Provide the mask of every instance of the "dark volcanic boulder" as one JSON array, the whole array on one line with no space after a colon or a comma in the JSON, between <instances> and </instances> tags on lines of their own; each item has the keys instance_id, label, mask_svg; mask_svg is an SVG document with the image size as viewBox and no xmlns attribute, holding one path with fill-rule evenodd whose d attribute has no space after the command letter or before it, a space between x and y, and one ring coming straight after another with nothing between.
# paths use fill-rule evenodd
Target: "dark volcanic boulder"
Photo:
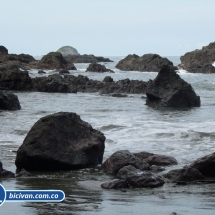
<instances>
[{"instance_id":1,"label":"dark volcanic boulder","mask_svg":"<svg viewBox=\"0 0 215 215\"><path fill-rule=\"evenodd\" d=\"M61 69L72 70L76 70L76 68L73 63L71 63L64 59L61 53L59 52L51 52L46 55L39 61L34 62L30 64L31 67L36 69L40 68L41 69Z\"/></svg>"},{"instance_id":2,"label":"dark volcanic boulder","mask_svg":"<svg viewBox=\"0 0 215 215\"><path fill-rule=\"evenodd\" d=\"M128 183L124 180L116 179L110 182L106 182L101 184L101 187L105 189L117 189L128 188Z\"/></svg>"},{"instance_id":3,"label":"dark volcanic boulder","mask_svg":"<svg viewBox=\"0 0 215 215\"><path fill-rule=\"evenodd\" d=\"M0 179L5 178L15 178L15 174L10 171L3 169L3 165L1 161L0 162Z\"/></svg>"},{"instance_id":4,"label":"dark volcanic boulder","mask_svg":"<svg viewBox=\"0 0 215 215\"><path fill-rule=\"evenodd\" d=\"M121 70L128 71L140 71L142 72L147 71L151 72L150 71L156 72L160 71L161 67L164 65L174 66L173 65L173 63L166 58L164 58L156 54L146 54L141 57L137 56L139 55L132 54L134 55L129 55L125 58L119 61L115 68L117 68Z\"/></svg>"},{"instance_id":5,"label":"dark volcanic boulder","mask_svg":"<svg viewBox=\"0 0 215 215\"><path fill-rule=\"evenodd\" d=\"M174 67L168 66L163 66L154 81L150 81L148 82L147 91L146 93L147 97L146 104L149 105L155 106L172 107L199 107L200 105L200 97L196 95L196 94L191 85L186 82L182 79L180 77L174 70Z\"/></svg>"},{"instance_id":6,"label":"dark volcanic boulder","mask_svg":"<svg viewBox=\"0 0 215 215\"><path fill-rule=\"evenodd\" d=\"M124 167L125 166L131 165L141 170L148 170L150 169L149 165L145 162L140 160L139 158L135 156L127 150L120 150L111 155L102 165L102 168L105 173L110 174L116 175L120 169Z\"/></svg>"},{"instance_id":7,"label":"dark volcanic boulder","mask_svg":"<svg viewBox=\"0 0 215 215\"><path fill-rule=\"evenodd\" d=\"M25 138L23 143L18 150L15 163L18 169L35 170L65 170L83 168L91 167L102 163L104 148L105 136L101 132L94 129L86 122L82 121L78 115L74 113L62 112L44 117L35 123Z\"/></svg>"},{"instance_id":8,"label":"dark volcanic boulder","mask_svg":"<svg viewBox=\"0 0 215 215\"><path fill-rule=\"evenodd\" d=\"M0 53L8 54L8 51L6 47L2 46L0 46Z\"/></svg>"},{"instance_id":9,"label":"dark volcanic boulder","mask_svg":"<svg viewBox=\"0 0 215 215\"><path fill-rule=\"evenodd\" d=\"M117 177L121 179L126 180L129 186L136 187L150 187L152 188L161 186L165 183L162 177L148 171L142 171L139 169L138 169L131 165L129 165L120 169L117 175Z\"/></svg>"},{"instance_id":10,"label":"dark volcanic boulder","mask_svg":"<svg viewBox=\"0 0 215 215\"><path fill-rule=\"evenodd\" d=\"M55 93L53 92L66 93L77 93L77 88L74 86L68 83L61 75L57 74L52 74L54 75L50 75L47 77L39 77L32 79L34 83L34 89L35 91L44 92L48 92Z\"/></svg>"},{"instance_id":11,"label":"dark volcanic boulder","mask_svg":"<svg viewBox=\"0 0 215 215\"><path fill-rule=\"evenodd\" d=\"M196 169L187 166L181 169L172 170L162 176L168 179L173 182L190 182L198 180L200 180L204 179L204 176Z\"/></svg>"},{"instance_id":12,"label":"dark volcanic boulder","mask_svg":"<svg viewBox=\"0 0 215 215\"><path fill-rule=\"evenodd\" d=\"M190 165L191 167L196 169L199 170L200 173L206 177L215 177L215 152L213 153L198 159L195 161Z\"/></svg>"},{"instance_id":13,"label":"dark volcanic boulder","mask_svg":"<svg viewBox=\"0 0 215 215\"><path fill-rule=\"evenodd\" d=\"M86 63L101 62L114 62L112 61L108 58L101 57L97 57L93 55L70 55L72 54L68 55L64 57L68 62L75 63Z\"/></svg>"},{"instance_id":14,"label":"dark volcanic boulder","mask_svg":"<svg viewBox=\"0 0 215 215\"><path fill-rule=\"evenodd\" d=\"M178 163L176 159L170 156L155 154L150 153L146 152L140 152L138 153L134 153L135 156L143 160L151 165L164 166L177 165Z\"/></svg>"},{"instance_id":15,"label":"dark volcanic boulder","mask_svg":"<svg viewBox=\"0 0 215 215\"><path fill-rule=\"evenodd\" d=\"M97 72L101 73L105 72L114 73L112 70L108 69L103 65L95 63L91 63L88 67L86 71L87 72Z\"/></svg>"},{"instance_id":16,"label":"dark volcanic boulder","mask_svg":"<svg viewBox=\"0 0 215 215\"><path fill-rule=\"evenodd\" d=\"M2 91L0 89L0 110L20 110L21 108L19 101L17 96L10 92Z\"/></svg>"},{"instance_id":17,"label":"dark volcanic boulder","mask_svg":"<svg viewBox=\"0 0 215 215\"><path fill-rule=\"evenodd\" d=\"M212 66L212 65L215 61L215 42L211 43L207 46L203 47L201 50L197 50L190 52L187 53L183 56L181 56L181 63L179 66L189 72L198 73L215 73L215 67Z\"/></svg>"},{"instance_id":18,"label":"dark volcanic boulder","mask_svg":"<svg viewBox=\"0 0 215 215\"><path fill-rule=\"evenodd\" d=\"M33 89L33 84L32 80L29 76L28 71L21 71L16 69L14 70L8 70L6 69L0 73L0 90L16 90L29 91Z\"/></svg>"},{"instance_id":19,"label":"dark volcanic boulder","mask_svg":"<svg viewBox=\"0 0 215 215\"><path fill-rule=\"evenodd\" d=\"M113 82L113 78L111 76L107 76L103 79L103 83L104 82L108 83Z\"/></svg>"}]
</instances>

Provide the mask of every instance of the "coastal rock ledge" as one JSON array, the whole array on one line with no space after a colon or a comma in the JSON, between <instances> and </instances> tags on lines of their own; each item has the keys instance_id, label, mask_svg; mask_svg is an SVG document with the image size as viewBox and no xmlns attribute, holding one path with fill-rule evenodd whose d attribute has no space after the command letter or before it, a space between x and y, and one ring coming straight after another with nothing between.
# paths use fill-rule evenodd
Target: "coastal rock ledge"
<instances>
[{"instance_id":1,"label":"coastal rock ledge","mask_svg":"<svg viewBox=\"0 0 215 215\"><path fill-rule=\"evenodd\" d=\"M34 170L43 171L66 170L85 168L95 166L102 163L103 158L105 137L100 131L93 129L91 125L81 120L79 115L75 113L65 112L59 112L42 118L36 122L27 135L23 143L18 150L15 163L18 169Z\"/></svg>"}]
</instances>

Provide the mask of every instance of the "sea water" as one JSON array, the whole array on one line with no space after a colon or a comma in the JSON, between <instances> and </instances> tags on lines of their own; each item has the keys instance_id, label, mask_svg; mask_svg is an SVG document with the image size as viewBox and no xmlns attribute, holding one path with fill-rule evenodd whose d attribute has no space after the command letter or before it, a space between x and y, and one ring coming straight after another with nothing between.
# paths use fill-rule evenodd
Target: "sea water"
<instances>
[{"instance_id":1,"label":"sea water","mask_svg":"<svg viewBox=\"0 0 215 215\"><path fill-rule=\"evenodd\" d=\"M142 94L132 94L125 98L119 98L108 96L102 96L97 93L79 93L75 94L31 92L15 92L20 101L22 109L18 111L8 111L0 112L1 125L0 130L0 159L3 163L5 169L15 172L16 168L14 163L17 149L22 143L29 130L41 117L61 111L74 112L80 115L81 119L88 122L96 129L104 133L106 137L104 159L105 160L113 153L118 150L126 149L132 152L146 151L174 156L178 161L178 165L166 169L166 171L175 168L179 168L189 164L196 159L211 153L215 151L215 102L214 97L215 93L215 74L193 74L179 69L178 74L186 81L191 84L195 91L201 97L201 107L176 109L170 108L151 108L146 105ZM65 201L58 203L4 203L0 210L4 214L111 214L170 214L174 212L180 214L214 214L215 204L214 200L215 192L215 185L191 185L183 187L176 187L172 184L165 184L162 188L148 189L133 189L126 192L102 190L100 183L113 179L103 174L99 168L76 171L45 173L39 172L33 173L33 178L5 180L1 182L6 189L59 189L64 191L66 195ZM134 80L140 80L147 81L156 77L157 72L121 71L115 68L116 63L124 57L109 57L115 62L103 63L107 68L113 69L115 73L98 73L84 72L89 64L75 64L77 71L69 71L74 75L85 75L92 79L101 80L106 76L111 76L115 81L127 78ZM179 57L167 57L176 65L180 63ZM30 77L40 76L37 70L30 70ZM57 73L54 71L47 71L45 75Z\"/></svg>"}]
</instances>

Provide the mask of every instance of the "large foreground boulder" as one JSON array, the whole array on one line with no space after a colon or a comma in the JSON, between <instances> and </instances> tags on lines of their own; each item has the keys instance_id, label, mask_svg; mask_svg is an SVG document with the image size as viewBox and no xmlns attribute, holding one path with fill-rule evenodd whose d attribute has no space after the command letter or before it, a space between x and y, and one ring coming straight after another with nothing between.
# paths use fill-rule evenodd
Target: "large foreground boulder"
<instances>
[{"instance_id":1,"label":"large foreground boulder","mask_svg":"<svg viewBox=\"0 0 215 215\"><path fill-rule=\"evenodd\" d=\"M146 54L141 57L138 56L138 55L132 54L134 55L129 55L125 58L119 61L115 68L117 68L121 70L128 71L138 71L145 72L147 71L152 72L156 72L160 71L160 70L163 65L166 65L173 66L173 63L166 58L164 58L156 54Z\"/></svg>"},{"instance_id":2,"label":"large foreground boulder","mask_svg":"<svg viewBox=\"0 0 215 215\"><path fill-rule=\"evenodd\" d=\"M196 73L215 73L215 67L212 66L212 65L215 61L215 42L213 42L199 50L195 50L190 52L188 52L183 56L181 56L181 63L179 66L189 72Z\"/></svg>"},{"instance_id":3,"label":"large foreground boulder","mask_svg":"<svg viewBox=\"0 0 215 215\"><path fill-rule=\"evenodd\" d=\"M18 169L35 170L47 171L52 170L66 170L91 167L102 163L104 148L105 136L101 132L94 129L86 122L82 121L76 113L60 112L42 118L36 122L27 135L23 143L18 150L15 163Z\"/></svg>"},{"instance_id":4,"label":"large foreground boulder","mask_svg":"<svg viewBox=\"0 0 215 215\"><path fill-rule=\"evenodd\" d=\"M37 69L47 69L51 70L56 69L76 70L76 69L73 63L71 63L64 59L61 53L59 52L51 52L46 55L39 61L33 62L30 65L31 67Z\"/></svg>"},{"instance_id":5,"label":"large foreground boulder","mask_svg":"<svg viewBox=\"0 0 215 215\"><path fill-rule=\"evenodd\" d=\"M0 89L0 110L20 110L21 108L18 98L16 95L10 92L2 91Z\"/></svg>"},{"instance_id":6,"label":"large foreground boulder","mask_svg":"<svg viewBox=\"0 0 215 215\"><path fill-rule=\"evenodd\" d=\"M163 66L154 81L150 81L148 82L147 91L146 93L147 97L146 104L149 105L153 106L174 107L199 107L200 105L200 97L196 95L196 94L191 85L186 82L182 79L180 77L174 70L174 67L170 66Z\"/></svg>"},{"instance_id":7,"label":"large foreground boulder","mask_svg":"<svg viewBox=\"0 0 215 215\"><path fill-rule=\"evenodd\" d=\"M87 72L95 72L104 73L105 72L114 73L112 70L108 69L103 65L99 64L95 62L93 63L91 63L88 67L86 71Z\"/></svg>"},{"instance_id":8,"label":"large foreground boulder","mask_svg":"<svg viewBox=\"0 0 215 215\"><path fill-rule=\"evenodd\" d=\"M190 165L191 167L196 169L199 170L200 173L206 177L215 177L215 152L213 153L198 159L195 161Z\"/></svg>"}]
</instances>

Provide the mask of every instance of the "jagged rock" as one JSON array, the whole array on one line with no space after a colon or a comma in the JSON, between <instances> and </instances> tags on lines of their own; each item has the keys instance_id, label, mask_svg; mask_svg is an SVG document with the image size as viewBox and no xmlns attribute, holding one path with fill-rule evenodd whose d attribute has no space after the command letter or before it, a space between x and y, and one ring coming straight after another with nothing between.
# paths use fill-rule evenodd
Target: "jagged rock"
<instances>
[{"instance_id":1,"label":"jagged rock","mask_svg":"<svg viewBox=\"0 0 215 215\"><path fill-rule=\"evenodd\" d=\"M164 65L174 66L173 65L173 63L166 58L164 58L156 54L146 54L141 57L137 56L139 55L132 54L134 55L129 55L125 58L119 61L115 68L117 68L121 70L128 71L139 71L143 72L147 71L152 72L150 71L156 72L160 71L161 67Z\"/></svg>"},{"instance_id":2,"label":"jagged rock","mask_svg":"<svg viewBox=\"0 0 215 215\"><path fill-rule=\"evenodd\" d=\"M71 63L64 59L61 53L59 52L51 52L44 56L43 56L41 60L40 61L36 61L29 64L30 67L32 68L39 69L37 68L44 69L50 69L48 70L55 69L61 69L72 70L76 70L76 68L73 63Z\"/></svg>"},{"instance_id":3,"label":"jagged rock","mask_svg":"<svg viewBox=\"0 0 215 215\"><path fill-rule=\"evenodd\" d=\"M36 122L27 135L23 143L18 149L15 163L18 169L35 170L47 171L56 170L67 170L91 167L102 163L104 148L105 137L103 133L94 129L86 122L82 121L78 115L74 113L60 112L42 118Z\"/></svg>"},{"instance_id":4,"label":"jagged rock","mask_svg":"<svg viewBox=\"0 0 215 215\"><path fill-rule=\"evenodd\" d=\"M29 76L28 71L12 70L8 70L6 69L0 73L0 90L16 90L29 91L33 90L33 84L32 80Z\"/></svg>"},{"instance_id":5,"label":"jagged rock","mask_svg":"<svg viewBox=\"0 0 215 215\"><path fill-rule=\"evenodd\" d=\"M190 182L198 180L200 180L204 179L204 176L196 169L187 166L181 169L178 169L172 170L162 176L168 179L173 182Z\"/></svg>"},{"instance_id":6,"label":"jagged rock","mask_svg":"<svg viewBox=\"0 0 215 215\"><path fill-rule=\"evenodd\" d=\"M91 63L88 67L86 71L87 72L97 72L101 73L105 72L114 73L112 70L108 69L103 65L96 63Z\"/></svg>"},{"instance_id":7,"label":"jagged rock","mask_svg":"<svg viewBox=\"0 0 215 215\"><path fill-rule=\"evenodd\" d=\"M131 165L141 170L149 170L150 168L149 164L145 162L140 160L139 158L135 156L127 150L120 150L111 155L102 165L102 169L105 173L110 174L116 175L121 168L125 166Z\"/></svg>"},{"instance_id":8,"label":"jagged rock","mask_svg":"<svg viewBox=\"0 0 215 215\"><path fill-rule=\"evenodd\" d=\"M21 108L18 98L16 95L10 92L2 91L0 89L0 110L20 110Z\"/></svg>"},{"instance_id":9,"label":"jagged rock","mask_svg":"<svg viewBox=\"0 0 215 215\"><path fill-rule=\"evenodd\" d=\"M206 177L215 177L215 151L214 153L207 155L198 159L191 164L190 167L197 169L200 173Z\"/></svg>"},{"instance_id":10,"label":"jagged rock","mask_svg":"<svg viewBox=\"0 0 215 215\"><path fill-rule=\"evenodd\" d=\"M150 165L164 166L177 165L178 163L176 159L174 157L170 156L163 155L150 153L146 152L141 152L137 153L134 153L134 155L140 159L144 160L146 162Z\"/></svg>"},{"instance_id":11,"label":"jagged rock","mask_svg":"<svg viewBox=\"0 0 215 215\"><path fill-rule=\"evenodd\" d=\"M74 63L87 63L102 62L114 62L112 61L108 58L101 57L97 57L93 55L67 55L66 57L65 55L65 59L69 62Z\"/></svg>"},{"instance_id":12,"label":"jagged rock","mask_svg":"<svg viewBox=\"0 0 215 215\"><path fill-rule=\"evenodd\" d=\"M180 67L185 70L189 72L196 73L215 73L215 67L212 66L212 65L215 61L215 42L213 42L199 50L195 50L190 52L188 52L183 56L181 56L181 64L179 64Z\"/></svg>"},{"instance_id":13,"label":"jagged rock","mask_svg":"<svg viewBox=\"0 0 215 215\"><path fill-rule=\"evenodd\" d=\"M146 104L152 106L174 107L199 107L200 105L200 97L196 95L196 94L191 85L186 82L182 79L180 77L174 70L174 67L168 66L163 66L154 81L150 81L148 82L147 91L146 93L147 97Z\"/></svg>"},{"instance_id":14,"label":"jagged rock","mask_svg":"<svg viewBox=\"0 0 215 215\"><path fill-rule=\"evenodd\" d=\"M165 183L162 177L148 171L142 171L139 169L138 169L131 165L127 165L129 166L125 166L118 171L117 177L121 179L126 180L129 186L136 187L150 187L152 188L161 186Z\"/></svg>"},{"instance_id":15,"label":"jagged rock","mask_svg":"<svg viewBox=\"0 0 215 215\"><path fill-rule=\"evenodd\" d=\"M54 75L50 75L47 77L38 77L33 79L34 84L35 88L35 91L44 92L49 92L70 93L77 93L77 88L74 86L70 84L62 77L58 74L52 74Z\"/></svg>"},{"instance_id":16,"label":"jagged rock","mask_svg":"<svg viewBox=\"0 0 215 215\"><path fill-rule=\"evenodd\" d=\"M124 180L116 179L110 182L106 182L101 184L101 187L105 189L117 189L128 188L128 183Z\"/></svg>"}]
</instances>

